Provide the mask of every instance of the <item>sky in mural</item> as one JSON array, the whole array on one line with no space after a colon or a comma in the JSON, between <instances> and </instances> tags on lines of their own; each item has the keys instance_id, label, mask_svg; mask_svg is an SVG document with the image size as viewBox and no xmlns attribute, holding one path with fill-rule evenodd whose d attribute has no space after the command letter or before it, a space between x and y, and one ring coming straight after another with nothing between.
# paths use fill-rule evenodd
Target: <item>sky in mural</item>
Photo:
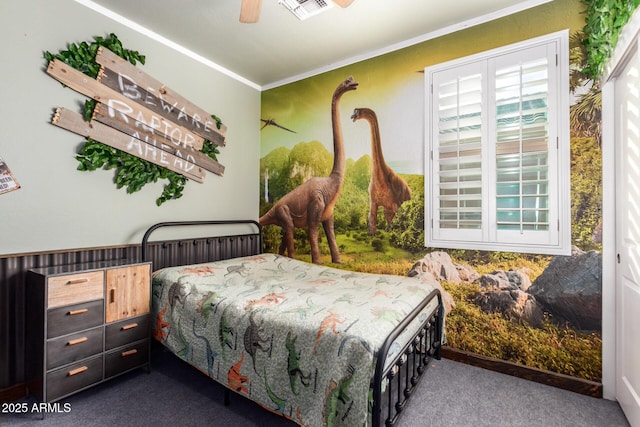
<instances>
[{"instance_id":1,"label":"sky in mural","mask_svg":"<svg viewBox=\"0 0 640 427\"><path fill-rule=\"evenodd\" d=\"M343 96L339 105L346 157L354 160L371 153L371 135L369 123L362 120L354 122L350 119L354 109L365 107L373 109L377 114L385 160L397 173L424 174L424 100L423 85L424 73L417 70L402 73L395 69L393 78L387 79L380 77L380 81L370 72L358 73L357 68L342 72L336 71L325 77L309 80L301 90L299 83L290 89L283 88L272 96L264 96L262 106L262 120L272 120L296 133L290 132L271 125L264 127L261 131L261 156L265 156L274 149L281 147L291 148L301 142L317 141L323 144L329 152L333 152L331 113L331 95L338 84L351 74L359 84L358 89Z\"/></svg>"}]
</instances>

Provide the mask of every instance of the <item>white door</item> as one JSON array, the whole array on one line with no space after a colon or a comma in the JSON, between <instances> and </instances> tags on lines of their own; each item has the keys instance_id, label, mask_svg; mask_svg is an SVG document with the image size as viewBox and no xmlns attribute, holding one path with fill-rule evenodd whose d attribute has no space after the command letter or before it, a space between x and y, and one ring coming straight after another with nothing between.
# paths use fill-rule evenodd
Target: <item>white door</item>
<instances>
[{"instance_id":1,"label":"white door","mask_svg":"<svg viewBox=\"0 0 640 427\"><path fill-rule=\"evenodd\" d=\"M616 397L632 426L640 426L640 74L640 60L637 49L615 81L615 111L616 189L616 240L617 254L616 287Z\"/></svg>"}]
</instances>

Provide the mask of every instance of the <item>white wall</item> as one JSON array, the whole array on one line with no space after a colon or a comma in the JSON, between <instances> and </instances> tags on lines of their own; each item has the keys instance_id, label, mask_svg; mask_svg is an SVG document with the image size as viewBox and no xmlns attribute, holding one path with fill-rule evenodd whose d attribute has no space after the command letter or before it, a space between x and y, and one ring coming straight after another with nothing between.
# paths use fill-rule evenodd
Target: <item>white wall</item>
<instances>
[{"instance_id":1,"label":"white wall","mask_svg":"<svg viewBox=\"0 0 640 427\"><path fill-rule=\"evenodd\" d=\"M95 12L72 0L14 0L0 2L0 34L3 55L0 76L0 124L0 153L21 185L22 189L0 195L0 255L47 250L80 248L138 243L146 227L158 221L198 219L258 218L260 92ZM228 127L227 146L221 149L219 160L226 168L223 178L208 172L204 184L188 181L182 199L169 201L157 208L155 201L162 191L162 183L148 185L132 196L114 186L114 171L79 172L74 157L84 138L50 124L54 108L63 106L79 113L86 98L59 83L45 73L46 63L42 54L46 50L56 53L71 42L92 41L95 36L104 36L114 32L126 48L139 51L147 57L146 65L137 65L147 73L207 111L220 117Z\"/></svg>"}]
</instances>

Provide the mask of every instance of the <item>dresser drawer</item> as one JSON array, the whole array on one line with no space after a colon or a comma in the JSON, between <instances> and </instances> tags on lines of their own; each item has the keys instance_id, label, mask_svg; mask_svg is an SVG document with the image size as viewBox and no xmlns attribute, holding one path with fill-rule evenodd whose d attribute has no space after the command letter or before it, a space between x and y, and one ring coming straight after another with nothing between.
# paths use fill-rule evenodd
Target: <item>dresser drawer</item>
<instances>
[{"instance_id":1,"label":"dresser drawer","mask_svg":"<svg viewBox=\"0 0 640 427\"><path fill-rule=\"evenodd\" d=\"M102 352L103 350L103 329L101 326L96 328L69 335L51 340L47 343L47 369L52 369L62 365L74 362Z\"/></svg>"},{"instance_id":2,"label":"dresser drawer","mask_svg":"<svg viewBox=\"0 0 640 427\"><path fill-rule=\"evenodd\" d=\"M90 359L47 373L46 396L46 401L52 401L95 383L100 382L103 376L102 363L102 354L100 356Z\"/></svg>"},{"instance_id":3,"label":"dresser drawer","mask_svg":"<svg viewBox=\"0 0 640 427\"><path fill-rule=\"evenodd\" d=\"M105 339L105 349L108 350L130 343L150 337L150 315L146 315L110 324L106 326Z\"/></svg>"},{"instance_id":4,"label":"dresser drawer","mask_svg":"<svg viewBox=\"0 0 640 427\"><path fill-rule=\"evenodd\" d=\"M85 302L78 304L52 309L47 311L47 338L51 338L100 325L104 322L104 301L101 299L95 301Z\"/></svg>"},{"instance_id":5,"label":"dresser drawer","mask_svg":"<svg viewBox=\"0 0 640 427\"><path fill-rule=\"evenodd\" d=\"M130 345L105 354L105 378L110 377L134 368L148 364L149 360L149 340L146 340Z\"/></svg>"},{"instance_id":6,"label":"dresser drawer","mask_svg":"<svg viewBox=\"0 0 640 427\"><path fill-rule=\"evenodd\" d=\"M47 284L48 290L47 303L47 307L50 308L73 304L103 298L104 290L104 271L89 272L50 277Z\"/></svg>"}]
</instances>

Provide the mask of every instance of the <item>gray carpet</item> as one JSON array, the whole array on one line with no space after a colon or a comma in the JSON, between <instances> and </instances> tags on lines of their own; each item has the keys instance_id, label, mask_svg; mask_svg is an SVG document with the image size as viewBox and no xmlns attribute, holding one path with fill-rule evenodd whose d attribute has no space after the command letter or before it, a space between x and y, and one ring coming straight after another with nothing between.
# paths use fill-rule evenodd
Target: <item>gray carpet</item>
<instances>
[{"instance_id":1,"label":"gray carpet","mask_svg":"<svg viewBox=\"0 0 640 427\"><path fill-rule=\"evenodd\" d=\"M0 414L0 425L4 427L95 426L231 426L290 427L296 425L233 393L230 407L223 406L223 388L167 352L155 347L152 359L152 371L137 370L65 399L60 403L69 403L70 411L66 413L48 413L42 421L39 414ZM509 426L568 426L593 427L629 426L616 402L594 398L443 359L432 363L427 373L398 423L398 427L457 426ZM33 401L25 400L31 405Z\"/></svg>"}]
</instances>

